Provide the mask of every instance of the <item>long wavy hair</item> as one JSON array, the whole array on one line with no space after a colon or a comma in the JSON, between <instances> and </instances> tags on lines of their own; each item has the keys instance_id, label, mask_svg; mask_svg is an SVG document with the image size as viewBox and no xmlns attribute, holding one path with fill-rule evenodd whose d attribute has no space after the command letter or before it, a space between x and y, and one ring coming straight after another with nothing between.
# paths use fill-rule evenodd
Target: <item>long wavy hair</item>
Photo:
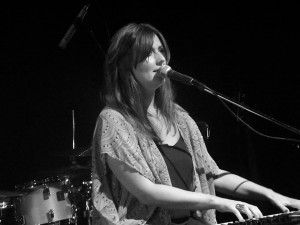
<instances>
[{"instance_id":1,"label":"long wavy hair","mask_svg":"<svg viewBox=\"0 0 300 225\"><path fill-rule=\"evenodd\" d=\"M147 109L144 108L143 100L143 90L133 75L132 68L136 68L137 64L144 61L148 57L152 50L153 41L155 35L159 38L165 51L163 53L168 64L170 60L170 51L166 41L162 34L150 24L139 24L131 23L118 30L113 37L106 57L105 66L105 88L102 95L105 105L118 111L138 130L149 137L156 139L158 138L153 130L147 117ZM175 111L174 96L170 80L167 77L165 81L156 91L154 101L154 106L163 116L169 128L175 124Z\"/></svg>"}]
</instances>

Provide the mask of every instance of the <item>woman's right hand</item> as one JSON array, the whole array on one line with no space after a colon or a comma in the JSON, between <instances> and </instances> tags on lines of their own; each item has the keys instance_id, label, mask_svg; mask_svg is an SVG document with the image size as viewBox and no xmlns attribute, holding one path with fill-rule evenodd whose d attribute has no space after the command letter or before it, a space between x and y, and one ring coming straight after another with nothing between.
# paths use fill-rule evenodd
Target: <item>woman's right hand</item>
<instances>
[{"instance_id":1,"label":"woman's right hand","mask_svg":"<svg viewBox=\"0 0 300 225\"><path fill-rule=\"evenodd\" d=\"M234 213L240 222L245 220L242 215L243 214L247 216L249 220L250 219L256 218L254 219L262 218L263 216L262 212L260 211L258 207L241 201L237 201L223 198L219 198L220 202L217 204L216 209L217 211L222 212L229 212Z\"/></svg>"}]
</instances>

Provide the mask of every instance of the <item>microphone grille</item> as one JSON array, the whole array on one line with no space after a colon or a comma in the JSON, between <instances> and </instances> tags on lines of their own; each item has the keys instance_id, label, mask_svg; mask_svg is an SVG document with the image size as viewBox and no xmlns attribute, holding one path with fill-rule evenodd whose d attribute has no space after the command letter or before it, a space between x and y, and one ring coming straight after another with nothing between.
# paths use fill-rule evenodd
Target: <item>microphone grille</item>
<instances>
[{"instance_id":1,"label":"microphone grille","mask_svg":"<svg viewBox=\"0 0 300 225\"><path fill-rule=\"evenodd\" d=\"M164 75L164 76L168 76L167 75L170 70L172 70L170 66L166 65L162 66L162 68L160 69L160 73Z\"/></svg>"}]
</instances>

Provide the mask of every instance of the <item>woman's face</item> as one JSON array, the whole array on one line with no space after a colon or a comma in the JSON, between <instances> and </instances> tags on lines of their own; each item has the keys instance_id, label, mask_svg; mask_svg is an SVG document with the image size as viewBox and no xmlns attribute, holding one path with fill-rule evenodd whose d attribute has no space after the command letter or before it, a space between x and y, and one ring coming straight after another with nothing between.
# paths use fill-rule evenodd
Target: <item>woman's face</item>
<instances>
[{"instance_id":1,"label":"woman's face","mask_svg":"<svg viewBox=\"0 0 300 225\"><path fill-rule=\"evenodd\" d=\"M154 94L155 90L164 82L165 78L159 74L159 70L162 66L166 64L166 60L164 56L164 49L159 39L155 34L153 42L152 49L152 50L149 56L143 61L137 64L136 68L133 68L133 73L136 79L146 92L146 93L150 95Z\"/></svg>"}]
</instances>

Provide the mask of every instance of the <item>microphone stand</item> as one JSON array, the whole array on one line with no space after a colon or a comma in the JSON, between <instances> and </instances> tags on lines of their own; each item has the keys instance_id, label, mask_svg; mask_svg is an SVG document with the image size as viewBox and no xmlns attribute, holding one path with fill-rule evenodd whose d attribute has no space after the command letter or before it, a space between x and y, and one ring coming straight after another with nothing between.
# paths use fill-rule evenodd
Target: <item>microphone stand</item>
<instances>
[{"instance_id":1,"label":"microphone stand","mask_svg":"<svg viewBox=\"0 0 300 225\"><path fill-rule=\"evenodd\" d=\"M184 82L185 84L192 85L203 91L204 91L210 94L228 102L245 110L262 118L267 120L296 134L300 135L300 130L297 129L291 126L279 121L264 114L245 105L243 105L232 99L231 99L224 95L218 92L211 89L202 83L198 81L193 78L186 76L187 79L188 77L188 83L186 79Z\"/></svg>"},{"instance_id":2,"label":"microphone stand","mask_svg":"<svg viewBox=\"0 0 300 225\"><path fill-rule=\"evenodd\" d=\"M59 43L59 45L58 45L61 49L65 49L71 40L77 29L82 28L80 27L85 27L87 32L88 32L92 39L95 43L99 49L105 55L104 51L97 39L95 34L91 27L86 24L83 24L83 20L86 15L88 10L91 5L91 3L88 3L84 5L84 6L76 17L64 36Z\"/></svg>"},{"instance_id":3,"label":"microphone stand","mask_svg":"<svg viewBox=\"0 0 300 225\"><path fill-rule=\"evenodd\" d=\"M65 34L59 43L59 47L63 49L65 49L71 40L74 35L76 31L83 22L83 20L86 15L89 8L91 4L89 3L87 4L85 4L83 8L82 8Z\"/></svg>"}]
</instances>

